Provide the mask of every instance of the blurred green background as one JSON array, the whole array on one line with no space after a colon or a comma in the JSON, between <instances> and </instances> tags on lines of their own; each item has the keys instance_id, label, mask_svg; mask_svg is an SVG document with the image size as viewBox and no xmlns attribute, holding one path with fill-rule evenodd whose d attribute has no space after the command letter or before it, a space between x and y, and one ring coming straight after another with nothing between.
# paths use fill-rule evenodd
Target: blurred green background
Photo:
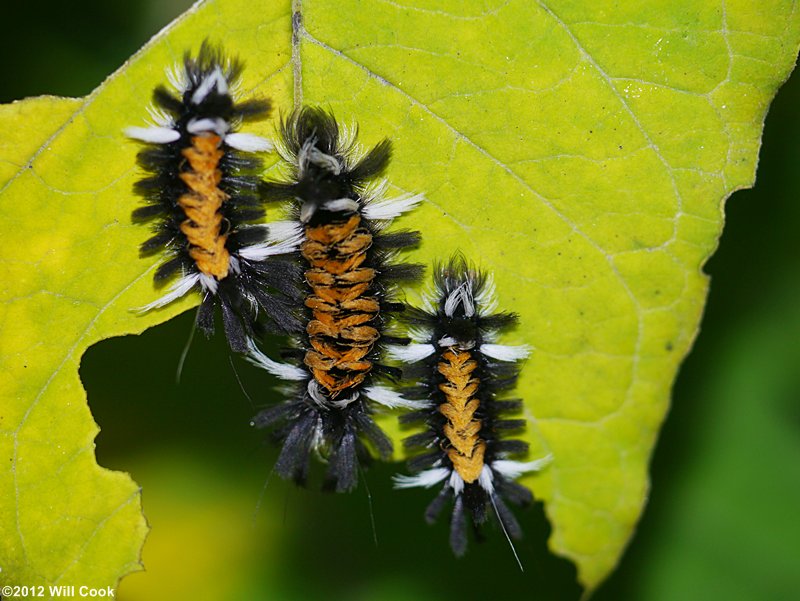
<instances>
[{"instance_id":1,"label":"blurred green background","mask_svg":"<svg viewBox=\"0 0 800 601\"><path fill-rule=\"evenodd\" d=\"M446 548L447 524L427 528L421 516L431 491L390 491L391 465L369 470L367 485L348 497L295 489L268 475L276 454L248 424L272 382L238 359L233 362L252 402L242 395L222 342L195 339L179 386L175 384L175 368L194 316L189 313L143 335L106 341L93 347L83 359L81 373L93 414L103 430L96 441L101 465L130 472L143 489L143 506L152 529L143 552L147 571L124 579L117 598L125 601L294 599L359 600L518 598L572 600L581 597L570 563L547 554L545 543L549 530L540 505L519 515L527 538L517 546L527 571L520 574L499 531L457 562ZM782 88L768 116L755 190L737 192L727 203L727 225L718 251L705 268L712 275L711 292L699 339L679 374L669 415L653 459L651 498L638 531L615 573L594 596L597 601L800 600L800 235L800 76L795 76ZM4 65L0 102L39 94L86 95L168 21L191 5L187 0L130 0L124 3L90 0L75 4L50 1L4 7L5 32L0 41Z\"/></svg>"}]
</instances>

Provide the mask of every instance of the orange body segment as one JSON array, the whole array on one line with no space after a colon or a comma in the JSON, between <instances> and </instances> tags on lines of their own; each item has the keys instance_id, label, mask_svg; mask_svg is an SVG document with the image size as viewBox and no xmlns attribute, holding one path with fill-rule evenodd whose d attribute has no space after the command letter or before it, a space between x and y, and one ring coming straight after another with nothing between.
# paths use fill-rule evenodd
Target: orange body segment
<instances>
[{"instance_id":1,"label":"orange body segment","mask_svg":"<svg viewBox=\"0 0 800 601\"><path fill-rule=\"evenodd\" d=\"M311 267L304 273L311 292L304 303L313 313L306 330L312 348L305 355L304 363L311 371L316 381L327 390L331 398L362 383L373 367L372 361L365 359L381 335L374 322L378 315L380 305L377 298L366 295L376 275L375 269L362 267L372 243L372 234L361 225L361 217L357 213L344 222L315 226L306 226L306 240L301 247L301 253Z\"/></svg>"},{"instance_id":2,"label":"orange body segment","mask_svg":"<svg viewBox=\"0 0 800 601\"><path fill-rule=\"evenodd\" d=\"M192 170L180 174L180 178L188 187L190 191L184 194L177 200L187 219L181 223L180 228L189 241L189 253L202 273L222 279L228 275L230 260L229 252L226 248L227 235L221 234L223 227L223 218L219 211L223 203L230 197L218 187L222 177L219 167L219 162L224 153L219 148L222 139L216 135L192 137L192 146L181 151Z\"/></svg>"},{"instance_id":3,"label":"orange body segment","mask_svg":"<svg viewBox=\"0 0 800 601\"><path fill-rule=\"evenodd\" d=\"M451 348L444 352L437 368L447 381L438 386L445 396L446 402L439 406L439 411L449 421L443 426L443 431L450 445L446 452L456 471L466 483L476 482L483 468L486 443L479 437L482 424L475 414L481 404L475 396L480 382L472 373L478 366L469 351L459 351Z\"/></svg>"}]
</instances>

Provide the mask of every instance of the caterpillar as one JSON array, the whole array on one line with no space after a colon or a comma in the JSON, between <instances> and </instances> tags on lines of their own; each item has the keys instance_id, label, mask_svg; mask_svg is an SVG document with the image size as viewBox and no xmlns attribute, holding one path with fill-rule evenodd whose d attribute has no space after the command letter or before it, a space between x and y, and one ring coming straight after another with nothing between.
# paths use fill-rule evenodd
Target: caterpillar
<instances>
[{"instance_id":1,"label":"caterpillar","mask_svg":"<svg viewBox=\"0 0 800 601\"><path fill-rule=\"evenodd\" d=\"M401 416L401 422L409 424L423 422L425 429L403 441L407 448L417 450L408 462L412 475L395 476L395 486L399 488L444 486L425 511L426 520L432 524L448 502L453 501L450 536L450 546L456 556L463 556L467 547L467 514L477 532L493 512L510 541L521 536L520 526L503 499L520 506L532 502L531 492L514 480L523 473L541 469L550 460L549 456L529 462L514 461L506 457L526 453L529 445L520 440L506 438L505 432L524 428L525 419L507 419L505 415L521 410L522 401L502 399L517 381L520 361L528 355L528 347L499 345L495 341L499 333L515 325L519 319L514 313L496 312L497 302L491 277L467 264L462 255L456 255L447 262L435 265L433 292L426 295L423 309L410 308L404 316L414 343L404 347L391 347L390 354L405 363L404 376L418 383L403 390L409 398L423 398L424 407Z\"/></svg>"},{"instance_id":2,"label":"caterpillar","mask_svg":"<svg viewBox=\"0 0 800 601\"><path fill-rule=\"evenodd\" d=\"M419 243L418 231L385 232L392 219L418 205L423 196L408 194L392 199L385 198L386 181L379 181L390 160L391 144L386 138L362 155L356 147L354 130L341 128L331 113L317 107L303 107L286 118L281 125L281 153L291 172L283 180L265 182L265 196L271 201L288 201L299 242L294 257L303 274L296 282L303 295L302 326L293 333L293 347L283 352L288 362L276 362L267 357L251 341L250 361L280 378L294 383L287 400L260 412L251 423L260 428L275 427L275 435L282 445L275 469L280 476L304 485L308 476L310 455L315 451L328 462L323 487L342 493L357 486L359 465L370 460L369 446L383 459L392 456L391 442L373 421L370 400L389 408L415 406L397 393L377 383L380 378L396 378L400 371L382 363L386 343L401 344L408 341L386 333L390 315L405 308L396 298L396 282L419 279L422 266L395 261L395 252Z\"/></svg>"},{"instance_id":3,"label":"caterpillar","mask_svg":"<svg viewBox=\"0 0 800 601\"><path fill-rule=\"evenodd\" d=\"M135 183L134 190L146 203L132 213L134 223L153 222L154 235L139 247L142 257L161 252L165 257L153 276L157 286L181 273L166 295L139 309L143 312L162 307L196 289L203 295L196 319L197 327L209 337L213 332L215 307L220 307L226 336L232 349L244 353L260 308L283 329L292 327L294 320L290 303L272 291L292 292L285 284L280 258L272 262L266 259L284 253L293 243L279 227L272 233L265 226L252 224L264 218L265 210L259 189L262 160L253 154L273 149L270 140L238 130L242 122L266 119L272 107L267 99L238 100L237 93L243 65L237 58L228 58L221 49L204 40L195 58L187 52L182 63L166 72L174 92L159 84L153 92L153 106L148 109L153 123L148 127L127 127L125 135L146 144L136 159L147 175Z\"/></svg>"}]
</instances>

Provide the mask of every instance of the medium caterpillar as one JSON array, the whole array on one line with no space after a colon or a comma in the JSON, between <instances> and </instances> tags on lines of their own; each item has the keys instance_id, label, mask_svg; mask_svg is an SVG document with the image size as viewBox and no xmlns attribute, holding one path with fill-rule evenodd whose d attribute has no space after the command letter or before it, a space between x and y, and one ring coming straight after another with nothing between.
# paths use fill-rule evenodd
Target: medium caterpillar
<instances>
[{"instance_id":1,"label":"medium caterpillar","mask_svg":"<svg viewBox=\"0 0 800 601\"><path fill-rule=\"evenodd\" d=\"M243 353L260 308L285 330L294 324L290 305L270 290L292 291L285 286L280 259L267 262L267 258L283 253L295 243L276 230L272 239L265 225L251 225L264 217L265 211L259 191L261 160L252 154L272 149L271 142L254 134L237 132L242 122L267 118L271 103L265 99L238 100L236 93L243 65L238 59L226 57L223 51L204 40L195 58L187 52L182 63L166 73L177 95L160 85L153 92L153 107L148 109L154 124L148 127L128 127L125 134L147 144L136 158L148 175L136 183L133 190L144 198L146 204L133 212L133 222L154 222L155 234L139 247L144 257L161 251L166 257L153 275L157 284L181 273L166 295L140 309L146 311L164 306L195 289L203 294L196 320L197 326L207 335L213 334L215 307L220 306L226 336L232 349Z\"/></svg>"},{"instance_id":2,"label":"medium caterpillar","mask_svg":"<svg viewBox=\"0 0 800 601\"><path fill-rule=\"evenodd\" d=\"M360 156L352 132L342 130L330 112L308 106L292 113L282 124L282 154L292 171L286 180L266 182L264 189L268 200L290 202L293 222L300 240L295 257L304 274L296 284L303 292L303 325L294 332L293 347L284 353L290 363L273 362L251 342L251 361L281 378L295 383L288 400L259 412L252 424L261 428L277 426L277 437L283 443L275 469L280 476L305 484L312 450L328 460L324 487L340 491L350 490L357 485L359 464L370 459L368 444L384 459L392 454L391 442L372 420L370 400L391 408L415 406L395 392L375 383L377 378L399 376L399 371L382 363L384 345L405 342L386 333L390 314L403 310L405 305L395 299L395 283L420 277L421 266L396 262L395 252L419 242L418 232L402 231L387 234L384 230L393 218L419 204L421 195L406 195L387 200L383 197L386 184L374 181L386 170L392 148L385 139Z\"/></svg>"},{"instance_id":3,"label":"medium caterpillar","mask_svg":"<svg viewBox=\"0 0 800 601\"><path fill-rule=\"evenodd\" d=\"M403 319L409 326L414 343L404 347L394 347L389 352L405 363L404 376L419 383L403 391L409 398L423 398L424 407L400 417L403 423L424 422L425 430L406 439L404 444L411 449L425 449L409 459L409 469L416 474L395 476L396 488L431 487L444 482L442 490L425 511L426 521L433 523L449 500L454 502L449 543L456 556L462 556L467 548L466 513L477 530L486 521L492 510L509 539L522 536L519 524L503 499L518 505L529 504L532 499L531 491L514 481L523 473L541 469L550 460L549 456L529 462L512 461L506 456L526 453L528 443L504 437L504 432L525 427L525 419L506 419L504 415L521 410L521 400L501 400L505 393L515 385L519 371L518 361L527 356L528 347L498 345L495 341L497 334L517 323L517 315L495 311L497 304L491 279L484 273L468 266L463 256L457 255L447 263L435 266L433 293L427 296L424 309L409 309Z\"/></svg>"}]
</instances>

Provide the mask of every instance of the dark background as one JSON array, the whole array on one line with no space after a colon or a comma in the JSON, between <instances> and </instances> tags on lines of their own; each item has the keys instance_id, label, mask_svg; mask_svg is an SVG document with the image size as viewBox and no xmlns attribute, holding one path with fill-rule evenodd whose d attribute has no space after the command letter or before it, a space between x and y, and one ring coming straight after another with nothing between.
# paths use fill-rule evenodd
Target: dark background
<instances>
[{"instance_id":1,"label":"dark background","mask_svg":"<svg viewBox=\"0 0 800 601\"><path fill-rule=\"evenodd\" d=\"M420 515L431 491L391 492L388 483L393 467L381 466L368 473L372 505L363 487L350 497L294 490L273 478L259 501L274 455L259 433L243 427L266 397L269 381L238 359L234 363L251 402L241 392L222 344L195 339L179 386L174 383L175 367L194 316L187 314L141 336L108 340L88 350L80 371L95 418L103 430L96 441L100 464L129 472L142 487L145 512L152 527L143 556L149 572L128 577L120 588L119 599L392 599L493 598L578 599L572 565L545 552L548 526L539 505L522 516L526 538L518 547L527 571L521 575L498 531L459 562L446 549L446 523L427 528ZM672 407L653 458L651 499L634 538L615 573L593 598L599 600L800 600L800 291L800 175L800 78L794 77L781 90L768 115L756 188L735 193L726 205L727 224L718 251L705 268L713 280L700 335L677 380ZM1 102L38 94L85 96L174 16L189 6L187 1L130 0L124 3L90 0L79 4L50 1L5 7L0 49L4 66L0 86Z\"/></svg>"}]
</instances>

